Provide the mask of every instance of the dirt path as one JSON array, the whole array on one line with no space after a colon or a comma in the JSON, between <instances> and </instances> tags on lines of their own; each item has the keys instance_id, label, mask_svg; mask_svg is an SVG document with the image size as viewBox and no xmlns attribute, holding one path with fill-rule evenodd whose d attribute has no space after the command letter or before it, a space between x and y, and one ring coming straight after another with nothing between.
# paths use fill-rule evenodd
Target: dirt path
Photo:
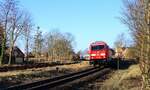
<instances>
[{"instance_id":1,"label":"dirt path","mask_svg":"<svg viewBox=\"0 0 150 90\"><path fill-rule=\"evenodd\" d=\"M140 90L141 88L140 89L141 85L141 76L140 78L141 73L139 67L139 65L131 65L128 69L124 70L119 70L113 73L110 78L106 80L103 84L102 88L106 88L106 90L114 89L125 90Z\"/></svg>"},{"instance_id":2,"label":"dirt path","mask_svg":"<svg viewBox=\"0 0 150 90\"><path fill-rule=\"evenodd\" d=\"M114 71L105 77L104 78L103 80L96 80L96 82L92 83L91 83L88 85L85 86L90 88L86 89L83 90L141 90L141 75L140 77L141 73L139 67L139 65L137 64L135 65L131 65L128 69L118 70Z\"/></svg>"}]
</instances>

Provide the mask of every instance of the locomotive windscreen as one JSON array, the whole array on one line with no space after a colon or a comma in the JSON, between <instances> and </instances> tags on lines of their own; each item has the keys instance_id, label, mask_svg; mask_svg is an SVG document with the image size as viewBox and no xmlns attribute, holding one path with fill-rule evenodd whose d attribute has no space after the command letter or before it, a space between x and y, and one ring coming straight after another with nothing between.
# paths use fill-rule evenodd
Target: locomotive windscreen
<instances>
[{"instance_id":1,"label":"locomotive windscreen","mask_svg":"<svg viewBox=\"0 0 150 90\"><path fill-rule=\"evenodd\" d=\"M91 50L99 50L104 49L104 45L95 45L97 46L93 46L92 45Z\"/></svg>"}]
</instances>

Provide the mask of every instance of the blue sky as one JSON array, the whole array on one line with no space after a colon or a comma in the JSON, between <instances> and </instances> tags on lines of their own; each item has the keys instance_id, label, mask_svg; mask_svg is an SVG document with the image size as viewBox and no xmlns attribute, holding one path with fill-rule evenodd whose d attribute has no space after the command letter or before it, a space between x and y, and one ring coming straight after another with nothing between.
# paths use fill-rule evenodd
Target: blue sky
<instances>
[{"instance_id":1,"label":"blue sky","mask_svg":"<svg viewBox=\"0 0 150 90\"><path fill-rule=\"evenodd\" d=\"M83 50L88 47L91 42L96 41L103 41L107 42L110 46L111 47L113 47L113 44L116 39L118 34L122 32L127 32L127 28L120 21L120 20L116 18L119 17L122 10L123 5L122 4L122 0L20 0L21 5L30 12L33 18L35 25L40 26L42 31L47 32L53 29L58 29L62 32L69 32L74 35L76 43L75 50Z\"/></svg>"}]
</instances>

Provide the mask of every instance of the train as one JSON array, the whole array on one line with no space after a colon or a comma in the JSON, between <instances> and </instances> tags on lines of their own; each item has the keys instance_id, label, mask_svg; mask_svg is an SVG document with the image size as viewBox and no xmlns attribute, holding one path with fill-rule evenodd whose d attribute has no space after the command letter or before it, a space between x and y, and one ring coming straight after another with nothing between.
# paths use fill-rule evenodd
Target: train
<instances>
[{"instance_id":1,"label":"train","mask_svg":"<svg viewBox=\"0 0 150 90\"><path fill-rule=\"evenodd\" d=\"M89 57L90 65L93 65L94 67L98 65L100 66L103 65L109 65L107 64L111 61L114 54L114 50L110 48L107 44L108 43L106 43L103 41L97 41L95 42L94 42L90 44L88 53Z\"/></svg>"}]
</instances>

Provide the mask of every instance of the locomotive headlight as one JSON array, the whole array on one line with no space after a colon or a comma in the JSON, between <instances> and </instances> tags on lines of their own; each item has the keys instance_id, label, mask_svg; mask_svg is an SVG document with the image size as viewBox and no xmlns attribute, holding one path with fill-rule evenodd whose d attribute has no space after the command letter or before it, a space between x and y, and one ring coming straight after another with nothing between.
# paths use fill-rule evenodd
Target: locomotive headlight
<instances>
[{"instance_id":1,"label":"locomotive headlight","mask_svg":"<svg viewBox=\"0 0 150 90\"><path fill-rule=\"evenodd\" d=\"M96 54L91 54L91 56L96 56Z\"/></svg>"},{"instance_id":2,"label":"locomotive headlight","mask_svg":"<svg viewBox=\"0 0 150 90\"><path fill-rule=\"evenodd\" d=\"M103 56L107 55L104 53L99 54L102 56Z\"/></svg>"}]
</instances>

